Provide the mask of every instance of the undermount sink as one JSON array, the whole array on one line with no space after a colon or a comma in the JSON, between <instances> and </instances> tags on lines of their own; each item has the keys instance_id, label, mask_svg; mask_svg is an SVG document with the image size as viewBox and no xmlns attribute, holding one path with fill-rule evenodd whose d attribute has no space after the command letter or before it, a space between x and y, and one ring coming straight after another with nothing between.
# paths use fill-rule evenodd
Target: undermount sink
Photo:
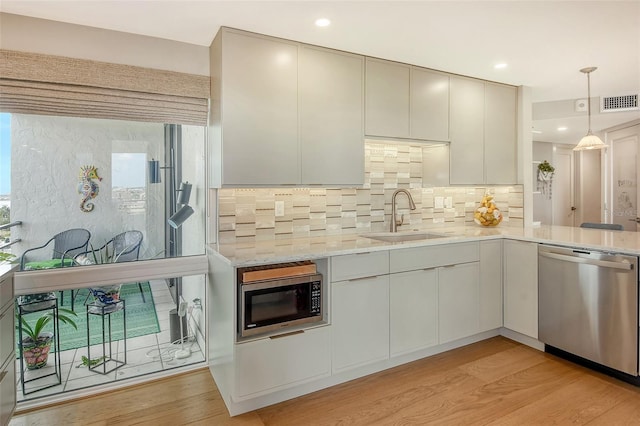
<instances>
[{"instance_id":1,"label":"undermount sink","mask_svg":"<svg viewBox=\"0 0 640 426\"><path fill-rule=\"evenodd\" d=\"M401 232L397 233L393 232L388 232L384 233L376 233L361 235L364 237L381 241L390 242L399 242L443 238L450 236L450 235L428 232Z\"/></svg>"}]
</instances>

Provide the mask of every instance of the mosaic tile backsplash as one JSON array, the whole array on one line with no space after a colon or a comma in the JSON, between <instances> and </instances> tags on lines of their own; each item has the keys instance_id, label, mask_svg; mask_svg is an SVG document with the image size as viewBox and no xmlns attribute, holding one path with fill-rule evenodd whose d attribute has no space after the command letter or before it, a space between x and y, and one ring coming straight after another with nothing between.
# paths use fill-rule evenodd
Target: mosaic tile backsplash
<instances>
[{"instance_id":1,"label":"mosaic tile backsplash","mask_svg":"<svg viewBox=\"0 0 640 426\"><path fill-rule=\"evenodd\" d=\"M422 174L423 147L410 145L366 142L365 147L365 182L362 188L278 188L218 189L219 242L253 241L361 232L383 232L389 230L391 217L391 200L393 192L399 188L408 188L417 207L411 211L405 194L397 195L398 215L403 215L404 223L398 230L409 229L413 226L473 225L473 213L486 192L492 193L504 218L500 226L523 227L523 185L503 186L445 187L423 187ZM284 202L284 216L276 216L275 206L276 201Z\"/></svg>"}]
</instances>

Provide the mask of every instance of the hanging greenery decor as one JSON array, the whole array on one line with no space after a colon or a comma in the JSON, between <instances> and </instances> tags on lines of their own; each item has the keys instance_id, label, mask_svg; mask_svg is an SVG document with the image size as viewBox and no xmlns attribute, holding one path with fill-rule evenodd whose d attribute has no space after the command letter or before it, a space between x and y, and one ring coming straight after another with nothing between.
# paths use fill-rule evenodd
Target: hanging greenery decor
<instances>
[{"instance_id":1,"label":"hanging greenery decor","mask_svg":"<svg viewBox=\"0 0 640 426\"><path fill-rule=\"evenodd\" d=\"M543 162L538 165L538 170L543 173L554 173L555 169L551 164L549 164L547 160L544 160Z\"/></svg>"},{"instance_id":2,"label":"hanging greenery decor","mask_svg":"<svg viewBox=\"0 0 640 426\"><path fill-rule=\"evenodd\" d=\"M552 181L555 169L546 159L542 163L538 164L537 183L537 190L546 196L547 200L552 198Z\"/></svg>"}]
</instances>

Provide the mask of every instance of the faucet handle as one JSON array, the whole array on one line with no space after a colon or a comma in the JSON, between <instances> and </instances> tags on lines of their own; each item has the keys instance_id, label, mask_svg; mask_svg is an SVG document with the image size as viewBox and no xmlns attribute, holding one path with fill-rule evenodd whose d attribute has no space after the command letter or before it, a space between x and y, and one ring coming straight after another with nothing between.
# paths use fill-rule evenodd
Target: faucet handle
<instances>
[{"instance_id":1,"label":"faucet handle","mask_svg":"<svg viewBox=\"0 0 640 426\"><path fill-rule=\"evenodd\" d=\"M401 214L400 217L400 219L394 218L396 223L396 226L401 226L404 222L404 214Z\"/></svg>"}]
</instances>

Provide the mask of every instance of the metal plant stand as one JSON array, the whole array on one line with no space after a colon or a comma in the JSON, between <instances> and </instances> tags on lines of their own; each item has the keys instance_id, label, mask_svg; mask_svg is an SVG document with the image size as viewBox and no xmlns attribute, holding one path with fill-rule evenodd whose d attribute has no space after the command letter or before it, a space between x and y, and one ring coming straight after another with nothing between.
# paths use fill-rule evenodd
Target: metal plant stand
<instances>
[{"instance_id":1,"label":"metal plant stand","mask_svg":"<svg viewBox=\"0 0 640 426\"><path fill-rule=\"evenodd\" d=\"M96 301L87 305L87 355L89 362L88 370L105 375L121 367L126 364L127 349L126 326L126 313L124 300L118 300L106 304ZM93 366L91 351L91 327L90 316L99 316L101 319L101 338L102 352ZM112 320L111 315L122 311L123 340L124 348L122 359L117 358L118 351L113 351Z\"/></svg>"},{"instance_id":2,"label":"metal plant stand","mask_svg":"<svg viewBox=\"0 0 640 426\"><path fill-rule=\"evenodd\" d=\"M45 313L50 310L53 317L53 335L51 338L51 345L47 357L53 354L53 372L46 364L40 367L25 370L25 364L23 344L23 336L22 327L18 327L19 340L20 380L23 395L27 395L39 391L53 387L61 384L61 366L59 332L58 307L58 300L54 293L43 293L34 295L22 296L17 299L18 322L21 326L23 316L35 313ZM36 381L45 381L44 385L40 387L30 388L25 385ZM30 378L25 377L26 374L35 376ZM46 372L40 374L37 372ZM48 378L48 380L42 380Z\"/></svg>"}]
</instances>

